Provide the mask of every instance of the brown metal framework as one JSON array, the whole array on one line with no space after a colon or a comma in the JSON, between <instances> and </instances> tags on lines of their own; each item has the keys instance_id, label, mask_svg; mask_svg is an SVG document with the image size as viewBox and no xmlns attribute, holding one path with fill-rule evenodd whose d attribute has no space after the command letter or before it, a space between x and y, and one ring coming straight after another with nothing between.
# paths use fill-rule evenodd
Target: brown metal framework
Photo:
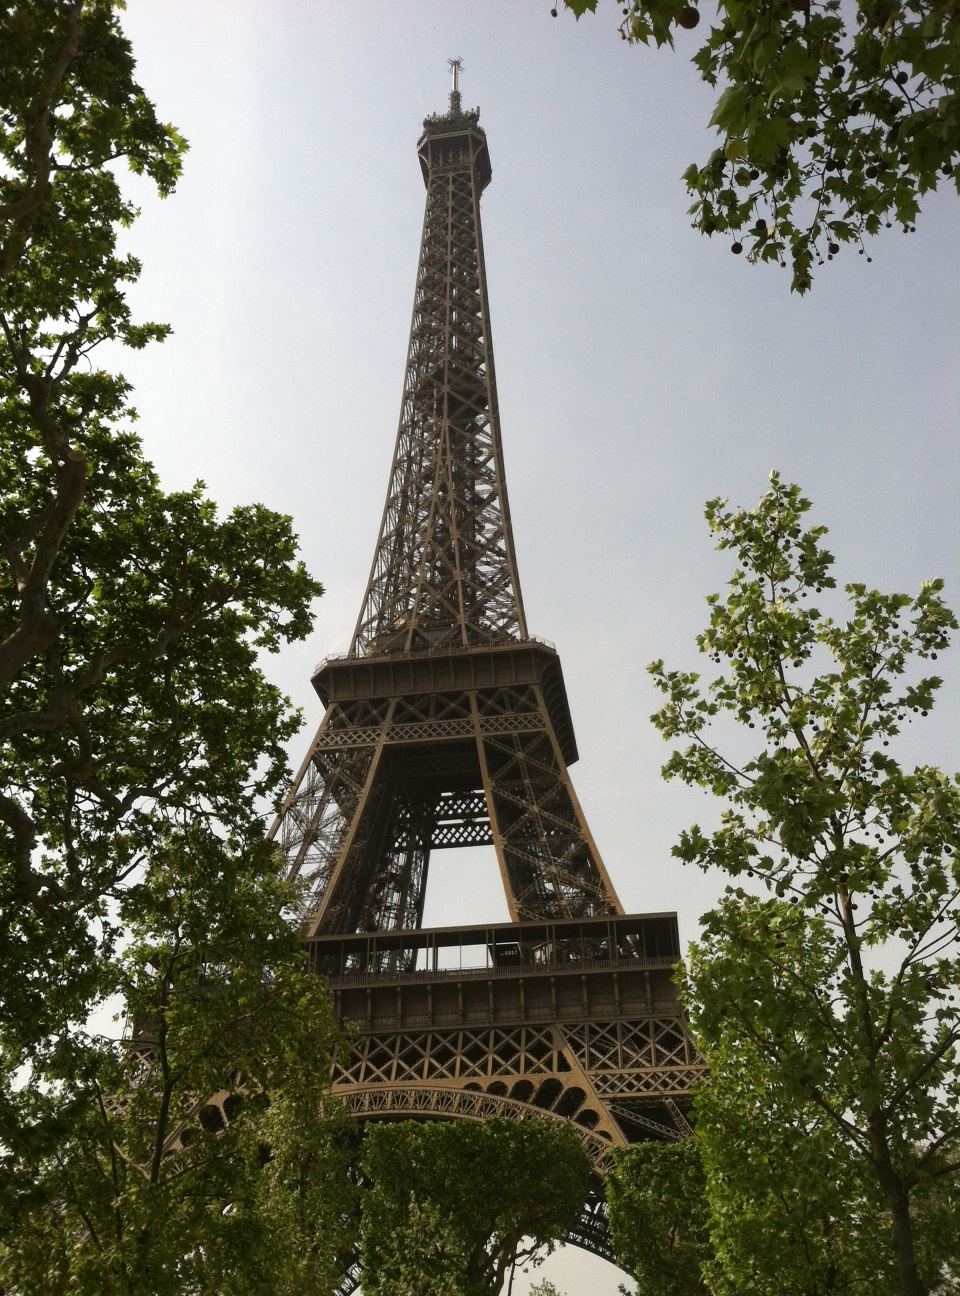
<instances>
[{"instance_id":1,"label":"brown metal framework","mask_svg":"<svg viewBox=\"0 0 960 1296\"><path fill-rule=\"evenodd\" d=\"M691 1082L702 1071L669 974L680 954L675 915L625 915L581 811L568 772L578 753L556 650L528 636L518 580L503 465L478 199L492 176L487 145L476 111L463 111L455 85L448 114L427 118L417 150L428 191L400 422L378 545L350 652L321 664L312 680L327 712L273 830L293 876L307 882L303 924L315 968L329 978L341 1018L355 1024L354 1051L336 1070L335 1089L361 1118L482 1118L493 1113L557 1117L575 1123L601 1176L613 1148L644 1138L676 1139L686 1134ZM425 884L433 850L493 844L513 922L497 928L422 929ZM610 1257L602 1200L592 1199L571 1241Z\"/></svg>"},{"instance_id":2,"label":"brown metal framework","mask_svg":"<svg viewBox=\"0 0 960 1296\"><path fill-rule=\"evenodd\" d=\"M426 120L418 149L427 195L400 424L378 545L352 646L355 654L483 645L524 639L526 630L517 575L503 466L479 210L480 195L492 176L486 140L475 113L455 112Z\"/></svg>"}]
</instances>

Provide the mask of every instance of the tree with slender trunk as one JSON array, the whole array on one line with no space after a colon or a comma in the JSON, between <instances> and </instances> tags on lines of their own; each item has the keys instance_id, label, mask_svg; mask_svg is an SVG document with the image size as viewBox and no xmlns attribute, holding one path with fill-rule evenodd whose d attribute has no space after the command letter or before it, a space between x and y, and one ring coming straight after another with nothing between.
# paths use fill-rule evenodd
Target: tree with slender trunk
<instances>
[{"instance_id":1,"label":"tree with slender trunk","mask_svg":"<svg viewBox=\"0 0 960 1296\"><path fill-rule=\"evenodd\" d=\"M654 719L665 738L688 740L667 760L665 775L710 790L725 803L718 828L685 830L674 852L683 862L721 870L734 880L716 909L704 917L704 938L692 949L684 989L692 1024L711 1066L698 1125L718 1271L742 1281L749 1211L719 1213L725 1192L751 1199L763 1157L792 1184L804 1149L817 1148L818 1170L807 1181L826 1195L810 1226L820 1232L836 1219L840 1264L858 1254L854 1272L874 1258L873 1290L883 1290L891 1268L899 1296L923 1296L956 1279L960 1256L954 1204L960 1179L960 860L960 780L931 766L904 768L892 753L898 734L931 711L941 679L922 670L946 648L957 620L942 599L942 581L926 581L916 596L882 593L851 582L838 598L823 526L804 526L810 503L773 473L770 490L753 510L732 510L716 499L706 509L718 546L737 558L726 596L710 596L710 624L697 640L701 652L723 671L705 688L696 673L650 666L654 681L667 700ZM885 1220L883 1240L875 1243L877 1203ZM728 722L742 725L749 737L735 738Z\"/></svg>"}]
</instances>

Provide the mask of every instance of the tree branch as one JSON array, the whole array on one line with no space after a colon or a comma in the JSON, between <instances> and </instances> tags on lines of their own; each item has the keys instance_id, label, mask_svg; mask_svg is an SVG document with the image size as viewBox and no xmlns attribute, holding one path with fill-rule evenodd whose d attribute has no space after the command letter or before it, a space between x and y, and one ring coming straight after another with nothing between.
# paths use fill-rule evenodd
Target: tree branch
<instances>
[{"instance_id":1,"label":"tree branch","mask_svg":"<svg viewBox=\"0 0 960 1296\"><path fill-rule=\"evenodd\" d=\"M36 826L33 820L16 800L0 792L0 818L11 830L14 840L14 864L15 892L22 900L35 901L41 889L41 880L32 867L32 853L36 840ZM51 878L49 885L53 889L57 889Z\"/></svg>"},{"instance_id":2,"label":"tree branch","mask_svg":"<svg viewBox=\"0 0 960 1296\"><path fill-rule=\"evenodd\" d=\"M81 16L84 0L75 0L67 14L66 36L58 55L49 71L39 94L24 119L24 126L27 158L33 169L33 178L26 192L14 202L0 205L0 220L22 222L52 196L50 173L53 168L52 145L47 119L54 93L79 51L82 34ZM0 275L10 266L0 264Z\"/></svg>"},{"instance_id":3,"label":"tree branch","mask_svg":"<svg viewBox=\"0 0 960 1296\"><path fill-rule=\"evenodd\" d=\"M57 619L46 608L48 583L52 569L67 531L75 516L84 493L86 460L80 451L69 451L61 470L56 494L37 544L26 580L19 588L21 609L19 625L0 646L0 689L5 688L28 661L49 646L57 635Z\"/></svg>"}]
</instances>

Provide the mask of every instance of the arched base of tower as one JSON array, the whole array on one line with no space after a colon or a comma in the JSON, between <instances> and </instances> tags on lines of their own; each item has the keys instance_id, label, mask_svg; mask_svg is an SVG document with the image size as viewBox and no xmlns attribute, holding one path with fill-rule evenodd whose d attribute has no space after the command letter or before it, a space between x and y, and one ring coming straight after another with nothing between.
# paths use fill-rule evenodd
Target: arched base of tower
<instances>
[{"instance_id":1,"label":"arched base of tower","mask_svg":"<svg viewBox=\"0 0 960 1296\"><path fill-rule=\"evenodd\" d=\"M334 1069L334 1091L358 1113L382 1118L511 1115L550 1115L570 1120L581 1135L599 1175L610 1167L610 1149L646 1139L675 1140L688 1135L692 1087L705 1070L686 1023L673 981L675 922L674 915L622 915L580 920L323 937L308 942L315 969L357 968L327 976L339 1020L351 1024L351 1046ZM457 969L439 968L437 954L455 948L462 963ZM666 932L662 954L649 932Z\"/></svg>"},{"instance_id":2,"label":"arched base of tower","mask_svg":"<svg viewBox=\"0 0 960 1296\"><path fill-rule=\"evenodd\" d=\"M569 1119L555 1111L512 1099L504 1094L476 1089L406 1085L391 1086L381 1085L367 1088L334 1089L335 1095L340 1096L356 1118L363 1120L447 1120L464 1119L478 1122L491 1117L506 1117L516 1119L546 1118L560 1120ZM612 1164L610 1157L611 1141L571 1121L583 1141L597 1176L601 1177Z\"/></svg>"}]
</instances>

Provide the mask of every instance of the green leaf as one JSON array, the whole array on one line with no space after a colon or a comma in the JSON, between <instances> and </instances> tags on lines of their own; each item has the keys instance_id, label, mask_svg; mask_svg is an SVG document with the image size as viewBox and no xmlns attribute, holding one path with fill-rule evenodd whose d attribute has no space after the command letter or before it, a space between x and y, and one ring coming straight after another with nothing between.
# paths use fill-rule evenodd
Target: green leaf
<instances>
[{"instance_id":1,"label":"green leaf","mask_svg":"<svg viewBox=\"0 0 960 1296\"><path fill-rule=\"evenodd\" d=\"M747 90L743 86L731 85L721 95L708 124L729 135L741 134L745 130L747 119L747 112L750 100Z\"/></svg>"},{"instance_id":2,"label":"green leaf","mask_svg":"<svg viewBox=\"0 0 960 1296\"><path fill-rule=\"evenodd\" d=\"M719 498L706 504L706 516L718 549L731 552L732 568L725 593L708 595L709 623L696 644L723 671L704 692L696 673L653 663L651 675L668 700L653 721L668 740L688 739L664 765L664 773L722 797L718 828L682 831L672 853L686 864L718 870L732 882L717 907L702 917L703 940L689 950L683 996L710 1075L698 1093L695 1139L705 1178L694 1208L651 1151L652 1165L620 1163L610 1191L628 1205L614 1227L624 1254L653 1295L699 1294L701 1276L710 1295L860 1290L900 1296L898 1269L916 1267L923 1290L960 1279L954 1229L960 1181L927 1174L929 1164L960 1166L960 953L957 945L960 885L960 778L926 766L904 769L894 747L907 714L930 711L942 680L919 671L958 626L937 581L925 583L916 598L849 580L838 593L824 526L809 524L810 501L775 472L756 507L735 509ZM776 117L751 129L750 146L777 144L786 126ZM712 720L722 714L749 728L739 743L712 732ZM830 597L831 615L802 601L811 590ZM905 1210L911 1223L906 1240L899 1224ZM897 1165L893 1182L883 1166Z\"/></svg>"},{"instance_id":3,"label":"green leaf","mask_svg":"<svg viewBox=\"0 0 960 1296\"><path fill-rule=\"evenodd\" d=\"M767 116L753 123L747 131L747 154L753 160L763 163L772 161L780 150L787 147L790 142L791 134L790 122L784 117Z\"/></svg>"}]
</instances>

